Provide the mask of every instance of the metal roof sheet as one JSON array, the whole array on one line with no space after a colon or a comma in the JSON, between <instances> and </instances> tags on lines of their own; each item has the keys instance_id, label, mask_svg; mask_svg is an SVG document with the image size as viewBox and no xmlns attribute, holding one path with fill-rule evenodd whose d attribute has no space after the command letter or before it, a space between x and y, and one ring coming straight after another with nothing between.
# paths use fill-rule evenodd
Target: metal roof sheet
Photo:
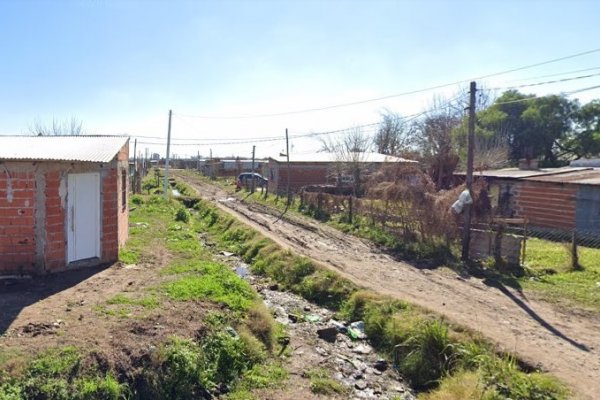
<instances>
[{"instance_id":1,"label":"metal roof sheet","mask_svg":"<svg viewBox=\"0 0 600 400\"><path fill-rule=\"evenodd\" d=\"M560 168L547 168L535 170L522 170L518 168L507 168L495 170L474 171L472 176L476 177L480 176L507 179L526 179L541 176L550 176L589 169L589 168L562 167ZM455 172L455 175L465 175L465 171Z\"/></svg>"},{"instance_id":2,"label":"metal roof sheet","mask_svg":"<svg viewBox=\"0 0 600 400\"><path fill-rule=\"evenodd\" d=\"M0 136L0 160L13 161L23 160L40 161L63 161L110 162L127 142L129 137L121 136L88 136L81 135L77 136Z\"/></svg>"},{"instance_id":3,"label":"metal roof sheet","mask_svg":"<svg viewBox=\"0 0 600 400\"><path fill-rule=\"evenodd\" d=\"M600 169L589 168L585 169L578 168L576 169L565 173L531 177L524 179L530 181L561 183L563 183L593 185L600 185Z\"/></svg>"},{"instance_id":4,"label":"metal roof sheet","mask_svg":"<svg viewBox=\"0 0 600 400\"><path fill-rule=\"evenodd\" d=\"M328 163L340 161L335 153L321 152L305 154L290 154L290 162L297 163ZM358 155L358 160L362 162L371 163L396 162L416 163L416 161L405 159L404 158L387 155L374 152L365 152ZM280 156L270 158L278 162L286 162L286 156Z\"/></svg>"}]
</instances>

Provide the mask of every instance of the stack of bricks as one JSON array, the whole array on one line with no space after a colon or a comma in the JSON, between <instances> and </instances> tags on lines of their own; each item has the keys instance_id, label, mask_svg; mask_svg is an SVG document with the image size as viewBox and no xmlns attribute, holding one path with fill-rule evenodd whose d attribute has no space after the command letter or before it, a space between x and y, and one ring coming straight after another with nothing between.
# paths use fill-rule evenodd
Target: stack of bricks
<instances>
[{"instance_id":1,"label":"stack of bricks","mask_svg":"<svg viewBox=\"0 0 600 400\"><path fill-rule=\"evenodd\" d=\"M35 270L35 234L34 227L35 197L36 189L34 176L33 172L5 172L0 170L0 273L7 271L19 271L23 273L29 273Z\"/></svg>"}]
</instances>

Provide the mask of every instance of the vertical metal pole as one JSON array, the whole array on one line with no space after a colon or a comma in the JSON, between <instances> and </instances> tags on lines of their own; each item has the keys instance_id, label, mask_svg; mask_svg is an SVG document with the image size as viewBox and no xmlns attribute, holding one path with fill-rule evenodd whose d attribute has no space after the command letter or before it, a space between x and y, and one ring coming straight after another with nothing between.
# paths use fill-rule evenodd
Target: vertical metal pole
<instances>
[{"instance_id":1,"label":"vertical metal pole","mask_svg":"<svg viewBox=\"0 0 600 400\"><path fill-rule=\"evenodd\" d=\"M168 184L169 174L170 148L171 132L171 128L172 110L169 110L168 129L167 145L165 165L165 173L163 189L164 191L164 198L167 199L168 197Z\"/></svg>"},{"instance_id":2,"label":"vertical metal pole","mask_svg":"<svg viewBox=\"0 0 600 400\"><path fill-rule=\"evenodd\" d=\"M468 126L468 148L467 159L466 184L466 188L472 196L473 169L474 155L475 114L476 90L476 82L470 82L470 89L469 115ZM465 217L463 229L462 260L467 262L469 258L470 236L472 205L467 203L465 211Z\"/></svg>"}]
</instances>

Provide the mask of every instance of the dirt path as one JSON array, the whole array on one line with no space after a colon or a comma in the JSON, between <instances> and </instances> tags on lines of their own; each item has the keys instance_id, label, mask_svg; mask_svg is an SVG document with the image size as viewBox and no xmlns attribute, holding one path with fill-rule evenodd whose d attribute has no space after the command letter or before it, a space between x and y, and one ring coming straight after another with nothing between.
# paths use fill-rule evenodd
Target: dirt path
<instances>
[{"instance_id":1,"label":"dirt path","mask_svg":"<svg viewBox=\"0 0 600 400\"><path fill-rule=\"evenodd\" d=\"M575 399L600 399L600 317L582 312L560 310L550 304L527 297L526 293L496 284L492 285L474 277L461 277L447 271L425 270L395 260L371 244L309 219L289 215L275 224L277 212L266 207L248 204L233 199L222 189L179 174L205 198L214 201L224 210L234 215L281 245L313 259L336 271L361 286L413 302L443 315L455 322L480 332L497 343L502 349L516 353L529 364L536 365L564 380L574 391Z\"/></svg>"}]
</instances>

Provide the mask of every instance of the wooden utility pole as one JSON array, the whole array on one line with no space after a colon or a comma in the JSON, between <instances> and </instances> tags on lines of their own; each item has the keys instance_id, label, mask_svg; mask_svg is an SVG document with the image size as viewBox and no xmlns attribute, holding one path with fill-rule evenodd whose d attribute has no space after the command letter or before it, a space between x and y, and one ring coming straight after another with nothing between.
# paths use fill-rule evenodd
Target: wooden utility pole
<instances>
[{"instance_id":1,"label":"wooden utility pole","mask_svg":"<svg viewBox=\"0 0 600 400\"><path fill-rule=\"evenodd\" d=\"M254 177L255 169L255 145L253 145L252 154L252 163L251 170L252 174L251 185L251 193L254 193L255 191L255 175Z\"/></svg>"},{"instance_id":2,"label":"wooden utility pole","mask_svg":"<svg viewBox=\"0 0 600 400\"><path fill-rule=\"evenodd\" d=\"M469 113L468 126L468 151L467 155L466 188L472 197L473 170L474 156L475 115L476 91L476 82L470 82L470 89ZM472 204L466 204L464 224L463 226L462 261L468 261L469 257L470 237L470 233L472 212Z\"/></svg>"},{"instance_id":3,"label":"wooden utility pole","mask_svg":"<svg viewBox=\"0 0 600 400\"><path fill-rule=\"evenodd\" d=\"M165 164L165 173L163 189L164 191L164 198L167 199L168 197L168 186L169 172L170 150L171 130L172 110L169 110L168 129L167 146Z\"/></svg>"}]
</instances>

